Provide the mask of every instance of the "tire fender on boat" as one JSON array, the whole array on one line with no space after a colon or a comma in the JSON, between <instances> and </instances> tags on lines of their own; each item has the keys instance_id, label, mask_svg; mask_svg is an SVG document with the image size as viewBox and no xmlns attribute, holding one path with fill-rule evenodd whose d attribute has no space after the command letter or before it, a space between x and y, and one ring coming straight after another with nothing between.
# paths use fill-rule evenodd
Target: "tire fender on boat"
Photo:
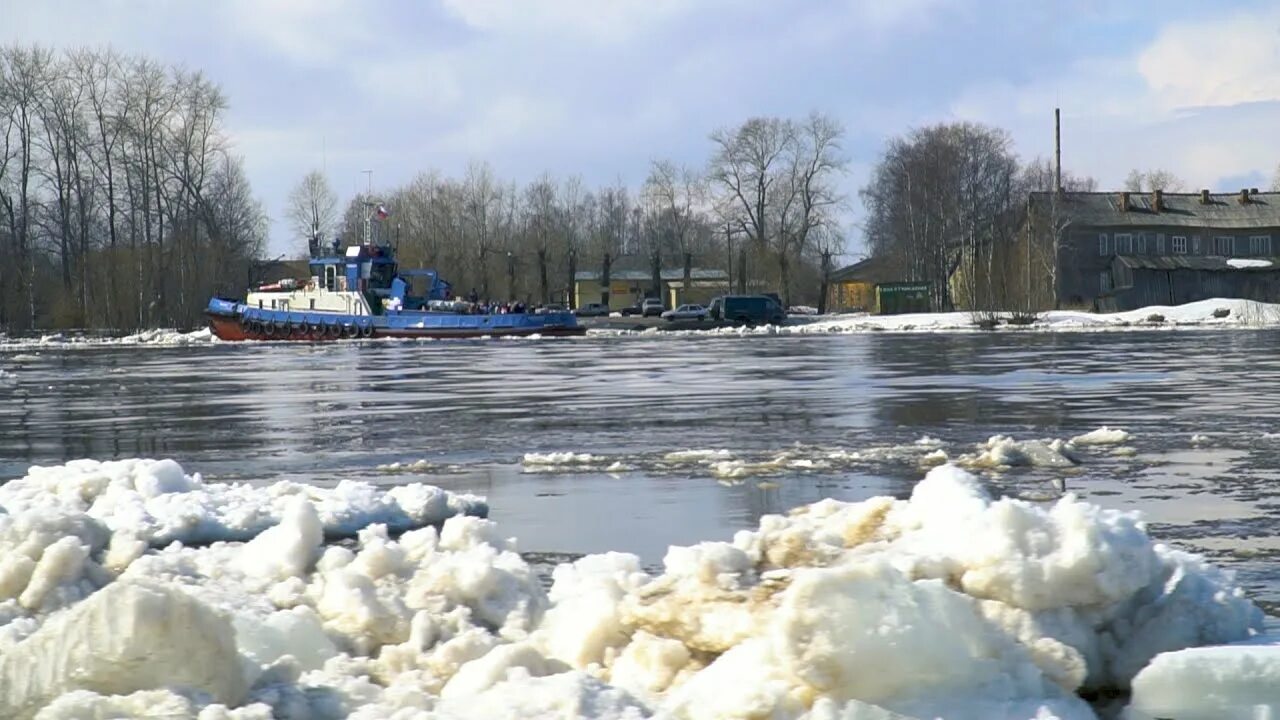
<instances>
[{"instance_id":1,"label":"tire fender on boat","mask_svg":"<svg viewBox=\"0 0 1280 720\"><path fill-rule=\"evenodd\" d=\"M342 330L344 337L349 338L353 338L357 336L358 332L358 328L353 324L348 325L344 325Z\"/></svg>"},{"instance_id":2,"label":"tire fender on boat","mask_svg":"<svg viewBox=\"0 0 1280 720\"><path fill-rule=\"evenodd\" d=\"M362 326L359 330L360 336L367 339L372 337L374 330L372 324Z\"/></svg>"},{"instance_id":3,"label":"tire fender on boat","mask_svg":"<svg viewBox=\"0 0 1280 720\"><path fill-rule=\"evenodd\" d=\"M334 323L326 327L326 335L331 338L335 338L339 337L341 333L341 329L338 324Z\"/></svg>"},{"instance_id":4,"label":"tire fender on boat","mask_svg":"<svg viewBox=\"0 0 1280 720\"><path fill-rule=\"evenodd\" d=\"M274 320L267 320L264 324L264 331L267 336L272 337L276 337L278 330L278 326Z\"/></svg>"}]
</instances>

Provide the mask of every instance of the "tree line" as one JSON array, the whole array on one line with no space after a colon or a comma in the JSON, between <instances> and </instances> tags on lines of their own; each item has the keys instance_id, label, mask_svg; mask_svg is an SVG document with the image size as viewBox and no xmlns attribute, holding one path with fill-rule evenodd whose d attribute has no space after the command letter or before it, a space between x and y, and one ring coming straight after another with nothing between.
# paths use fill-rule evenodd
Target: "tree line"
<instances>
[{"instance_id":1,"label":"tree line","mask_svg":"<svg viewBox=\"0 0 1280 720\"><path fill-rule=\"evenodd\" d=\"M108 49L80 49L61 52L34 46L0 46L0 329L16 331L47 327L133 328L195 325L210 294L241 291L266 242L266 217L259 202L253 197L240 158L232 154L222 128L227 99L219 86L201 73Z\"/></svg>"},{"instance_id":2,"label":"tree line","mask_svg":"<svg viewBox=\"0 0 1280 720\"><path fill-rule=\"evenodd\" d=\"M1034 242L1026 236L1029 192L1053 192L1056 183L1053 163L1040 157L1021 163L1006 130L976 123L956 122L926 126L889 141L860 194L866 209L864 236L869 255L881 259L898 280L930 282L933 307L940 310L963 309L977 312L1035 310L1052 303L1057 270L1053 242ZM1188 185L1173 173L1162 169L1134 170L1125 179L1124 188L1133 191L1181 191ZM1094 192L1098 184L1094 178L1062 171L1062 189L1067 192ZM1051 196L1049 224L1062 222L1056 213L1057 195Z\"/></svg>"},{"instance_id":3,"label":"tree line","mask_svg":"<svg viewBox=\"0 0 1280 720\"><path fill-rule=\"evenodd\" d=\"M695 268L724 270L736 292L778 291L786 302L819 302L822 271L841 250L844 236L841 220L845 199L837 189L847 162L841 151L842 126L817 112L803 119L757 118L711 133L710 157L701 168L654 159L642 187L633 190L620 181L591 189L578 177L557 178L548 173L524 184L498 178L487 163L472 163L461 177L448 177L436 171L423 172L407 183L372 195L358 194L342 209L324 174L314 170L300 180L290 195L286 216L296 237L326 245L335 237L348 244L373 233L376 240L397 244L402 263L438 268L460 293L474 292L486 299L582 303L608 298L574 298L574 276L581 270L595 270L606 288L618 264L647 269L650 293L660 295L662 269L679 268L686 288ZM381 219L379 205L390 213Z\"/></svg>"}]
</instances>

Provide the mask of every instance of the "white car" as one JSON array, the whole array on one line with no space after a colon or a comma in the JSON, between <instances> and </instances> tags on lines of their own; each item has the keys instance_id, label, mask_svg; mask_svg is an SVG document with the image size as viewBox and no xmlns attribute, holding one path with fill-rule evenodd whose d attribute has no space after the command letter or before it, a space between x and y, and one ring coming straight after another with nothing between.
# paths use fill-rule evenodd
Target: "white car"
<instances>
[{"instance_id":1,"label":"white car","mask_svg":"<svg viewBox=\"0 0 1280 720\"><path fill-rule=\"evenodd\" d=\"M706 319L708 312L706 308L700 305L694 304L685 304L674 309L663 312L660 317L669 320L702 320Z\"/></svg>"}]
</instances>

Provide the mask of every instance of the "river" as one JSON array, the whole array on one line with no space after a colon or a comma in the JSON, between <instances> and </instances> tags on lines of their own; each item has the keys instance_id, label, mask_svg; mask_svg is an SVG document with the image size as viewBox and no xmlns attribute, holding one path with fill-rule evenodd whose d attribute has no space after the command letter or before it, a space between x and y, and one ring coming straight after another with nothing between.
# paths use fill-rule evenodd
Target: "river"
<instances>
[{"instance_id":1,"label":"river","mask_svg":"<svg viewBox=\"0 0 1280 720\"><path fill-rule=\"evenodd\" d=\"M521 550L554 558L607 550L633 551L655 566L669 545L724 538L770 514L827 497L854 500L880 494L906 496L939 449L952 459L975 454L989 437L1065 439L1105 426L1124 428L1133 436L1121 445L1078 447L1071 467L1024 466L984 473L993 490L1047 503L1065 488L1106 507L1143 511L1153 536L1205 554L1235 570L1254 598L1274 615L1280 605L1279 533L1280 409L1270 392L1280 385L1280 334L1265 330L1100 333L898 334L756 337L640 336L545 340L338 344L212 344L182 347L17 347L0 353L0 480L20 477L30 464L52 464L75 458L171 457L210 480L266 482L285 478L328 485L350 477L385 484L419 480L487 496L503 531L519 539Z\"/></svg>"}]
</instances>

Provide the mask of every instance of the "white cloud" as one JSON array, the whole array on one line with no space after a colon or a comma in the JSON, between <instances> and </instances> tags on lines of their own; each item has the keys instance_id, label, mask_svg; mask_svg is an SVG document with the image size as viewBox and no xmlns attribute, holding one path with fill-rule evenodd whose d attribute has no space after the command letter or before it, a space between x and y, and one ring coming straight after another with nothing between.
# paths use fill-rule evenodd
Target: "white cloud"
<instances>
[{"instance_id":1,"label":"white cloud","mask_svg":"<svg viewBox=\"0 0 1280 720\"><path fill-rule=\"evenodd\" d=\"M1153 42L1137 57L1137 68L1152 92L1152 96L1166 109L1187 106L1223 106L1280 99L1280 7L1264 11L1244 10L1218 19L1175 23L1164 28Z\"/></svg>"},{"instance_id":2,"label":"white cloud","mask_svg":"<svg viewBox=\"0 0 1280 720\"><path fill-rule=\"evenodd\" d=\"M352 0L231 0L214 5L222 9L221 16L230 34L255 38L271 52L294 64L316 66L351 57L354 49L369 45L375 39L374 24L380 18L365 6Z\"/></svg>"},{"instance_id":3,"label":"white cloud","mask_svg":"<svg viewBox=\"0 0 1280 720\"><path fill-rule=\"evenodd\" d=\"M1168 168L1194 187L1232 189L1219 185L1228 179L1270 171L1277 159L1273 130L1280 106L1280 51L1276 36L1280 12L1258 13L1246 10L1213 19L1173 23L1158 30L1150 43L1110 57L1079 58L1059 74L1020 83L1008 80L980 83L965 89L950 106L952 117L977 120L1009 129L1023 157L1052 154L1052 108L1063 107L1064 167L1097 178L1104 188L1118 186L1130 169Z\"/></svg>"},{"instance_id":4,"label":"white cloud","mask_svg":"<svg viewBox=\"0 0 1280 720\"><path fill-rule=\"evenodd\" d=\"M697 8L696 0L443 0L444 8L454 16L475 29L505 34L563 34L601 44L620 41Z\"/></svg>"}]
</instances>

